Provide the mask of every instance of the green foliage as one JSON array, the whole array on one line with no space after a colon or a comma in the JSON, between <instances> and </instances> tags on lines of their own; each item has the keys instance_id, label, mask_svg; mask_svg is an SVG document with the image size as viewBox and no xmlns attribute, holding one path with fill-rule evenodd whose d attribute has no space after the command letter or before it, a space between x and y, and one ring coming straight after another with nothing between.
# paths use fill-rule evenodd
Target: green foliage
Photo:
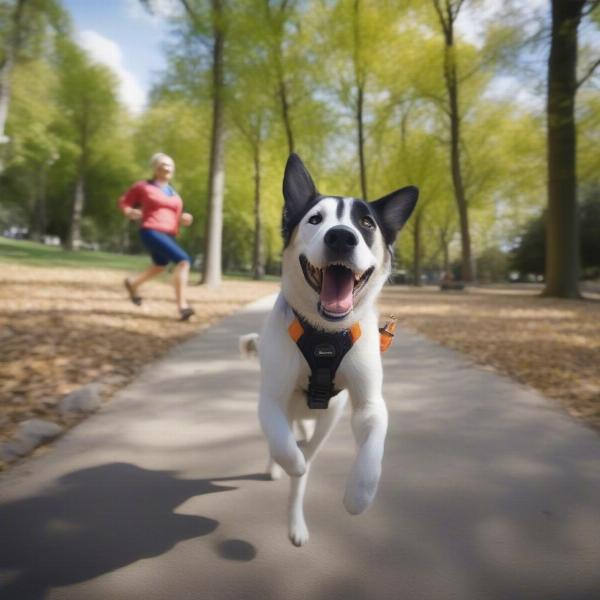
<instances>
[{"instance_id":1,"label":"green foliage","mask_svg":"<svg viewBox=\"0 0 600 600\"><path fill-rule=\"evenodd\" d=\"M581 260L585 276L600 278L600 186L596 186L585 191L580 214L580 228Z\"/></svg>"},{"instance_id":2,"label":"green foliage","mask_svg":"<svg viewBox=\"0 0 600 600\"><path fill-rule=\"evenodd\" d=\"M545 247L546 241L544 217L537 217L529 222L514 251L511 258L511 267L517 271L523 276L528 274L543 275L545 268Z\"/></svg>"},{"instance_id":3,"label":"green foliage","mask_svg":"<svg viewBox=\"0 0 600 600\"><path fill-rule=\"evenodd\" d=\"M227 269L249 271L253 260L255 176L260 171L260 211L263 227L262 246L266 267L275 273L280 261L281 178L291 139L324 193L361 196L357 146L357 107L359 87L364 91L363 120L369 200L408 184L418 185L421 192L417 212L400 237L396 248L397 266L410 269L414 261L415 237L419 232L422 269L440 271L458 256L458 221L449 166L449 129L441 31L431 1L399 3L391 0L239 0L224 2L226 163L223 246L223 260ZM211 114L211 1L188 0L195 19L183 9L172 19L173 32L167 52L167 64L144 112L134 119L118 102L116 77L88 57L71 39L69 20L56 0L27 0L27 29L12 76L12 96L6 131L11 140L3 157L5 170L0 180L0 223L36 227L42 200L46 208L45 231L65 238L70 226L75 185L80 175L85 178L84 239L110 249L136 248L132 230L116 208L117 198L137 180L150 176L149 157L160 150L172 156L177 166L173 184L196 219L193 227L182 232L182 242L195 256L201 252L205 227ZM522 239L512 261L521 272L543 273L543 229L539 215L544 204L546 189L545 118L539 107L493 93L496 74L515 74L524 47L523 4L509 1L495 19L483 23L481 40L474 44L458 34L452 54L460 77L461 149L473 244L480 275L494 279L506 270L502 249L513 239ZM600 183L600 104L591 84L578 91L578 171L582 190L597 190ZM598 222L594 200L582 203L582 253L585 269L593 269L599 235L584 224ZM0 2L0 62L11 30L11 6ZM484 19L476 1L461 6L471 19ZM594 49L589 48L584 62L593 62Z\"/></svg>"},{"instance_id":4,"label":"green foliage","mask_svg":"<svg viewBox=\"0 0 600 600\"><path fill-rule=\"evenodd\" d=\"M499 248L493 247L485 249L477 258L476 262L477 268L477 277L480 282L485 283L494 283L507 281L509 268L509 256Z\"/></svg>"},{"instance_id":5,"label":"green foliage","mask_svg":"<svg viewBox=\"0 0 600 600\"><path fill-rule=\"evenodd\" d=\"M579 214L579 234L581 263L585 277L600 277L600 188L596 186L588 188L584 191ZM525 231L513 253L511 264L513 268L524 274L530 273L540 275L544 273L545 263L545 225L543 217L536 217L529 222Z\"/></svg>"}]
</instances>

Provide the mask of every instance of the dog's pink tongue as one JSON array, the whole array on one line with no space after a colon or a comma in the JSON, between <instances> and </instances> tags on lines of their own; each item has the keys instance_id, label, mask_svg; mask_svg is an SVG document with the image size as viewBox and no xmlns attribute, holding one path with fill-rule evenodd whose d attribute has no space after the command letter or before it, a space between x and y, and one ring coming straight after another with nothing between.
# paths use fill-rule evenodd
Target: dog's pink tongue
<instances>
[{"instance_id":1,"label":"dog's pink tongue","mask_svg":"<svg viewBox=\"0 0 600 600\"><path fill-rule=\"evenodd\" d=\"M326 268L323 274L323 278L320 296L321 305L327 312L335 314L344 314L350 311L353 305L353 293L354 279L352 271L346 268L339 266L331 266Z\"/></svg>"}]
</instances>

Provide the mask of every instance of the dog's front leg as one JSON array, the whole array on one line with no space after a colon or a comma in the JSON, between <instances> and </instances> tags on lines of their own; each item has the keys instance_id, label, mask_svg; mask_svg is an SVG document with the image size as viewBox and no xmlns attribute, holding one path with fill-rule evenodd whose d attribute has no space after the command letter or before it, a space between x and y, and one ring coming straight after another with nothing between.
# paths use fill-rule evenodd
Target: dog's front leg
<instances>
[{"instance_id":1,"label":"dog's front leg","mask_svg":"<svg viewBox=\"0 0 600 600\"><path fill-rule=\"evenodd\" d=\"M358 453L348 478L344 498L344 506L350 514L360 514L371 504L375 496L380 476L388 421L387 410L382 395L374 395L365 402L353 402L352 428L358 447Z\"/></svg>"},{"instance_id":2,"label":"dog's front leg","mask_svg":"<svg viewBox=\"0 0 600 600\"><path fill-rule=\"evenodd\" d=\"M308 477L311 464L340 418L347 401L347 392L343 391L330 400L329 409L315 413L316 423L313 434L303 445L303 451L306 461L306 472L300 477L291 477L288 520L288 532L289 538L295 546L302 546L309 540L309 533L305 520L303 504Z\"/></svg>"},{"instance_id":3,"label":"dog's front leg","mask_svg":"<svg viewBox=\"0 0 600 600\"><path fill-rule=\"evenodd\" d=\"M291 476L302 476L306 470L306 462L303 454L297 444L288 418L283 409L282 404L263 391L261 391L259 402L259 418L262 429L267 439L271 457Z\"/></svg>"}]
</instances>

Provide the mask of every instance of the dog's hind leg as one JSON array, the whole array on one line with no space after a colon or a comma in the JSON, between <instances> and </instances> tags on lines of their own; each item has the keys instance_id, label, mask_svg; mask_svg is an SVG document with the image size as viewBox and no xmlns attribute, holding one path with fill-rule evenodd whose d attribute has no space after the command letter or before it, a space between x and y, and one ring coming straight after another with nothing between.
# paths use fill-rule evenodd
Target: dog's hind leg
<instances>
[{"instance_id":1,"label":"dog's hind leg","mask_svg":"<svg viewBox=\"0 0 600 600\"><path fill-rule=\"evenodd\" d=\"M315 421L307 419L298 419L297 424L298 432L300 436L299 442L305 444L313 437L315 428Z\"/></svg>"},{"instance_id":2,"label":"dog's hind leg","mask_svg":"<svg viewBox=\"0 0 600 600\"><path fill-rule=\"evenodd\" d=\"M309 540L309 534L304 515L303 504L310 466L332 430L339 420L347 401L347 392L343 391L330 401L329 408L317 417L313 434L304 446L303 450L306 461L306 470L303 476L297 477L291 477L291 484L289 502L288 525L288 534L289 538L295 546L302 546Z\"/></svg>"}]
</instances>

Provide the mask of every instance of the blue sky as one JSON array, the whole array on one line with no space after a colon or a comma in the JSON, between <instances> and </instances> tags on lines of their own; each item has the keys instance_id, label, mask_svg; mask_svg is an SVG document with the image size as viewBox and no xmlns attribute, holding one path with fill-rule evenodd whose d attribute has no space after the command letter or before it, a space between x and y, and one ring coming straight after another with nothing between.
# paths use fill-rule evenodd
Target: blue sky
<instances>
[{"instance_id":1,"label":"blue sky","mask_svg":"<svg viewBox=\"0 0 600 600\"><path fill-rule=\"evenodd\" d=\"M120 80L120 97L134 113L139 113L142 109L150 89L158 74L165 66L163 45L168 37L168 26L164 19L147 13L138 0L63 0L63 5L72 17L77 42L87 50L94 59L109 66L116 73ZM158 4L168 7L169 0L159 0Z\"/></svg>"}]
</instances>

